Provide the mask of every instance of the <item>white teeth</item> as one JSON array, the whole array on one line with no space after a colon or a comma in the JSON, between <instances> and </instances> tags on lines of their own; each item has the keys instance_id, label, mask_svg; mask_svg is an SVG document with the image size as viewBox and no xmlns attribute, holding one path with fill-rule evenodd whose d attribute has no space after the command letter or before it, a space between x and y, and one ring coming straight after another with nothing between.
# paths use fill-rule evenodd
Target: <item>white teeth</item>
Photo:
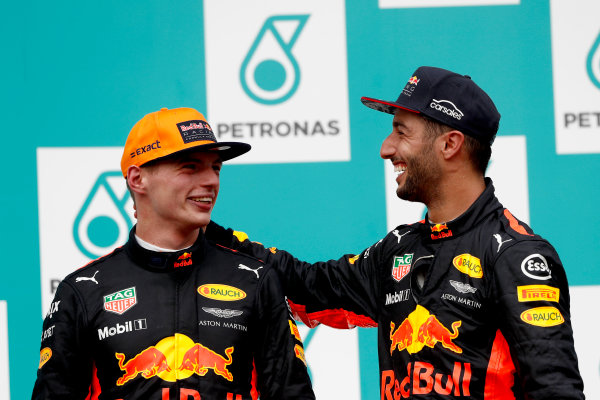
<instances>
[{"instance_id":1,"label":"white teeth","mask_svg":"<svg viewBox=\"0 0 600 400\"><path fill-rule=\"evenodd\" d=\"M198 198L192 198L193 201L200 202L212 202L212 198L210 197L200 197Z\"/></svg>"},{"instance_id":2,"label":"white teeth","mask_svg":"<svg viewBox=\"0 0 600 400\"><path fill-rule=\"evenodd\" d=\"M394 168L394 172L398 174L399 175L403 174L406 170L406 166L404 165L395 165Z\"/></svg>"}]
</instances>

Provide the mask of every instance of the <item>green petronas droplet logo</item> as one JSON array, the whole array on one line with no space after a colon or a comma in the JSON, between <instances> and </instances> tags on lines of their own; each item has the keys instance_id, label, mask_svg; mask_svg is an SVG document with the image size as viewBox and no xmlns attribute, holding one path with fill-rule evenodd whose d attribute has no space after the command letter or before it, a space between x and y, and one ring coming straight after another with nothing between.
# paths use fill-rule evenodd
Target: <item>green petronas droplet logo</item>
<instances>
[{"instance_id":1,"label":"green petronas droplet logo","mask_svg":"<svg viewBox=\"0 0 600 400\"><path fill-rule=\"evenodd\" d=\"M129 231L133 225L131 218L126 211L126 205L130 198L120 171L108 171L100 174L83 204L73 223L73 238L78 249L87 257L94 259L108 253L117 245L124 243L127 239Z\"/></svg>"},{"instance_id":2,"label":"green petronas droplet logo","mask_svg":"<svg viewBox=\"0 0 600 400\"><path fill-rule=\"evenodd\" d=\"M240 70L240 80L245 93L256 102L267 105L279 104L289 99L296 91L300 82L300 68L293 54L292 49L308 19L309 15L290 15L286 16L272 16L266 20L245 57Z\"/></svg>"},{"instance_id":3,"label":"green petronas droplet logo","mask_svg":"<svg viewBox=\"0 0 600 400\"><path fill-rule=\"evenodd\" d=\"M590 79L599 90L600 88L600 33L594 43L588 55L586 64L588 75Z\"/></svg>"}]
</instances>

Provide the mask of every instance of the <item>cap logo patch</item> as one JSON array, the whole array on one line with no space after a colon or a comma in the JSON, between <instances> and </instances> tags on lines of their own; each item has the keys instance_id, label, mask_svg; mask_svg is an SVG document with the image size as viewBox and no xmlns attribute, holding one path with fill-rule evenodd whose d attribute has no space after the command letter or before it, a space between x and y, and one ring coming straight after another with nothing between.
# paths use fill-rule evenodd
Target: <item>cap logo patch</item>
<instances>
[{"instance_id":1,"label":"cap logo patch","mask_svg":"<svg viewBox=\"0 0 600 400\"><path fill-rule=\"evenodd\" d=\"M404 95L408 97L412 97L411 96L416 88L416 87L420 81L420 79L415 75L410 78L402 91L401 95Z\"/></svg>"},{"instance_id":2,"label":"cap logo patch","mask_svg":"<svg viewBox=\"0 0 600 400\"><path fill-rule=\"evenodd\" d=\"M149 152L156 149L160 149L161 147L160 142L161 141L157 140L150 144L149 144L139 147L134 151L133 150L130 154L131 158L133 158L144 153Z\"/></svg>"},{"instance_id":3,"label":"cap logo patch","mask_svg":"<svg viewBox=\"0 0 600 400\"><path fill-rule=\"evenodd\" d=\"M453 103L447 100L439 100L433 99L430 104L430 108L431 108L446 114L455 119L460 120L464 116L463 112L458 109Z\"/></svg>"},{"instance_id":4,"label":"cap logo patch","mask_svg":"<svg viewBox=\"0 0 600 400\"><path fill-rule=\"evenodd\" d=\"M188 143L198 141L211 141L216 142L216 139L212 130L210 126L207 122L200 120L192 120L178 123L177 122L177 126L184 142L184 143Z\"/></svg>"}]
</instances>

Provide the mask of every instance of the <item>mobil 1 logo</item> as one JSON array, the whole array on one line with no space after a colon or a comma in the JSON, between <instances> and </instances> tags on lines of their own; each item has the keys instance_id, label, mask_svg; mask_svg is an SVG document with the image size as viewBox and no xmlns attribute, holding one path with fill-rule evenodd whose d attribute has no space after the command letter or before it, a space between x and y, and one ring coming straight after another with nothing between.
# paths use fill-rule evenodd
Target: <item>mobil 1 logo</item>
<instances>
[{"instance_id":1,"label":"mobil 1 logo","mask_svg":"<svg viewBox=\"0 0 600 400\"><path fill-rule=\"evenodd\" d=\"M345 15L345 2L341 0L322 1L308 0L299 3L291 0L268 0L259 2L204 0L207 91L207 115L218 141L244 141L253 145L253 151L232 162L241 163L348 161L350 156ZM223 30L223 20L237 29Z\"/></svg>"}]
</instances>

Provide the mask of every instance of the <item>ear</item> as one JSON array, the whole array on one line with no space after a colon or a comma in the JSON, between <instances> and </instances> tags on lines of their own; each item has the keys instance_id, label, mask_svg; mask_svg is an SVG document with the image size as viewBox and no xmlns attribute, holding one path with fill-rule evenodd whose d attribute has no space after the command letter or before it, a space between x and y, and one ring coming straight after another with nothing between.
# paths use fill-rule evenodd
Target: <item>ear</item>
<instances>
[{"instance_id":1,"label":"ear","mask_svg":"<svg viewBox=\"0 0 600 400\"><path fill-rule=\"evenodd\" d=\"M452 130L440 135L443 141L443 145L442 154L444 159L448 160L452 158L457 154L458 154L463 145L464 141L464 134L461 132L456 130Z\"/></svg>"},{"instance_id":2,"label":"ear","mask_svg":"<svg viewBox=\"0 0 600 400\"><path fill-rule=\"evenodd\" d=\"M141 194L145 193L145 187L141 169L139 166L133 165L128 168L127 175L127 183L132 191L137 194Z\"/></svg>"}]
</instances>

